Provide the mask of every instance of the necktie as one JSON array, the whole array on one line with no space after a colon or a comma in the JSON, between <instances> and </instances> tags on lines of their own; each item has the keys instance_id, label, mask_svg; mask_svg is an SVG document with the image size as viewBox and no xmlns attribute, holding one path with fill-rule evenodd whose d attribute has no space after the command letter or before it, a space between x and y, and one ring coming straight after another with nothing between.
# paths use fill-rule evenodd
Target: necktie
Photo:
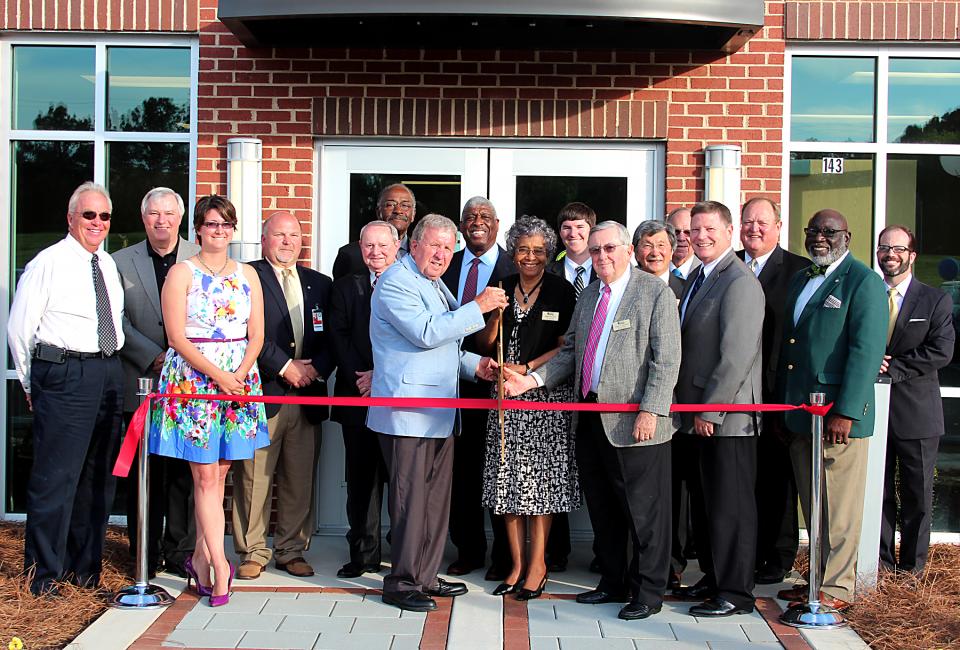
<instances>
[{"instance_id":1,"label":"necktie","mask_svg":"<svg viewBox=\"0 0 960 650\"><path fill-rule=\"evenodd\" d=\"M810 279L820 275L825 275L828 266L819 266L815 264L811 264L807 269L805 273L807 278Z\"/></svg>"},{"instance_id":2,"label":"necktie","mask_svg":"<svg viewBox=\"0 0 960 650\"><path fill-rule=\"evenodd\" d=\"M461 302L461 306L471 302L476 298L478 281L478 267L480 262L480 258L474 258L471 262L471 266L467 275L464 287Z\"/></svg>"},{"instance_id":3,"label":"necktie","mask_svg":"<svg viewBox=\"0 0 960 650\"><path fill-rule=\"evenodd\" d=\"M688 297L687 303L688 307L692 301L694 297L701 287L704 281L705 277L702 268L698 270L698 274L696 279L694 282Z\"/></svg>"},{"instance_id":4,"label":"necktie","mask_svg":"<svg viewBox=\"0 0 960 650\"><path fill-rule=\"evenodd\" d=\"M888 301L889 317L887 333L887 343L889 344L893 334L899 312L899 308L896 297L898 292L896 288L892 287L888 289Z\"/></svg>"},{"instance_id":5,"label":"necktie","mask_svg":"<svg viewBox=\"0 0 960 650\"><path fill-rule=\"evenodd\" d=\"M757 259L751 259L751 260L748 266L750 270L755 274L753 275L759 275L759 263Z\"/></svg>"},{"instance_id":6,"label":"necktie","mask_svg":"<svg viewBox=\"0 0 960 650\"><path fill-rule=\"evenodd\" d=\"M578 266L576 269L576 277L574 283L575 296L577 299L585 286L584 281L585 268L582 266Z\"/></svg>"},{"instance_id":7,"label":"necktie","mask_svg":"<svg viewBox=\"0 0 960 650\"><path fill-rule=\"evenodd\" d=\"M683 274L681 272L678 268L673 268L671 272L674 276L683 280L684 278Z\"/></svg>"},{"instance_id":8,"label":"necktie","mask_svg":"<svg viewBox=\"0 0 960 650\"><path fill-rule=\"evenodd\" d=\"M304 318L302 308L302 298L294 281L293 275L294 271L290 268L287 268L282 271L283 283L283 291L294 333L295 349L295 356L299 359L304 333Z\"/></svg>"},{"instance_id":9,"label":"necktie","mask_svg":"<svg viewBox=\"0 0 960 650\"><path fill-rule=\"evenodd\" d=\"M117 350L117 337L111 308L109 295L99 266L97 253L92 255L92 276L95 290L97 319L98 344L101 352L106 355L111 355Z\"/></svg>"},{"instance_id":10,"label":"necktie","mask_svg":"<svg viewBox=\"0 0 960 650\"><path fill-rule=\"evenodd\" d=\"M379 281L380 273L376 273L371 285L372 288L375 289L378 279Z\"/></svg>"},{"instance_id":11,"label":"necktie","mask_svg":"<svg viewBox=\"0 0 960 650\"><path fill-rule=\"evenodd\" d=\"M581 383L581 393L584 398L591 390L593 367L599 342L606 318L611 292L609 285L603 287L601 298L596 309L586 345L583 361Z\"/></svg>"}]
</instances>

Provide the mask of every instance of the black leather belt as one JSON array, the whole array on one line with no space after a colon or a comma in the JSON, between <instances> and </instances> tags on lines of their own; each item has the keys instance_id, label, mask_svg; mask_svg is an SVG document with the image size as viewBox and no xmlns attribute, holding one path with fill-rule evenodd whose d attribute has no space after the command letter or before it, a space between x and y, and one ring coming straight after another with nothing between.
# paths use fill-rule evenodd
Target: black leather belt
<instances>
[{"instance_id":1,"label":"black leather belt","mask_svg":"<svg viewBox=\"0 0 960 650\"><path fill-rule=\"evenodd\" d=\"M62 363L67 358L75 358L83 360L92 359L104 359L109 358L113 355L100 352L82 352L70 350L44 343L38 343L33 354L33 358L55 363Z\"/></svg>"}]
</instances>

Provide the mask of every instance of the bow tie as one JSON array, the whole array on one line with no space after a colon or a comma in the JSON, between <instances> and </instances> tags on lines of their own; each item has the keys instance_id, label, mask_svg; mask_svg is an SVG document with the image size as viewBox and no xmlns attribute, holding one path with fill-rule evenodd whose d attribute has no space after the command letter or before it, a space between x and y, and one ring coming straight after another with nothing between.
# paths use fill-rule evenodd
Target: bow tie
<instances>
[{"instance_id":1,"label":"bow tie","mask_svg":"<svg viewBox=\"0 0 960 650\"><path fill-rule=\"evenodd\" d=\"M815 264L811 264L807 269L805 273L808 279L816 277L821 275L825 276L828 266L819 266Z\"/></svg>"}]
</instances>

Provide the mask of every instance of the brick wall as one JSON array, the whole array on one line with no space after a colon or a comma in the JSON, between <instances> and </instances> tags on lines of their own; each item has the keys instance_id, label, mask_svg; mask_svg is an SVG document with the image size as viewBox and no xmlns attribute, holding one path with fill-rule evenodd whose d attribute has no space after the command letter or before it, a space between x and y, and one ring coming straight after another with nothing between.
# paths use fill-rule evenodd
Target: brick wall
<instances>
[{"instance_id":1,"label":"brick wall","mask_svg":"<svg viewBox=\"0 0 960 650\"><path fill-rule=\"evenodd\" d=\"M73 31L87 30L141 32L193 32L197 30L198 9L197 0L4 0L0 15L0 30L50 30Z\"/></svg>"},{"instance_id":2,"label":"brick wall","mask_svg":"<svg viewBox=\"0 0 960 650\"><path fill-rule=\"evenodd\" d=\"M816 0L787 0L786 5L786 39L791 40L853 40L870 41L874 40L895 41L950 41L960 39L960 0L908 0L886 1L868 0L854 1Z\"/></svg>"},{"instance_id":3,"label":"brick wall","mask_svg":"<svg viewBox=\"0 0 960 650\"><path fill-rule=\"evenodd\" d=\"M702 197L704 145L735 142L743 147L743 195L763 194L780 199L784 2L768 2L766 28L741 51L731 55L693 50L652 52L602 51L307 49L247 49L216 19L216 0L200 0L200 41L198 194L226 191L225 144L229 137L256 136L264 142L264 210L287 209L309 223L314 205L313 135L550 137L667 139L667 207L690 203Z\"/></svg>"}]
</instances>

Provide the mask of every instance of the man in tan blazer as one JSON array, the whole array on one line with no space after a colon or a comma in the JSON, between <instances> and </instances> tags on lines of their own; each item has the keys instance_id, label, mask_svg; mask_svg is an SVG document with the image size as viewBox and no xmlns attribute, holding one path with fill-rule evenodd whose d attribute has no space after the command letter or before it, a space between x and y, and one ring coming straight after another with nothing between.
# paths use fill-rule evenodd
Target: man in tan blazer
<instances>
[{"instance_id":1,"label":"man in tan blazer","mask_svg":"<svg viewBox=\"0 0 960 650\"><path fill-rule=\"evenodd\" d=\"M136 393L138 377L151 377L156 382L167 348L160 302L160 291L167 272L172 265L196 254L200 247L180 237L179 231L184 211L183 199L170 188L157 187L147 193L140 205L147 239L118 251L112 255L120 274L124 293L123 329L125 342L119 352L125 373L124 409L128 418L140 403ZM186 461L152 455L150 462L151 481L148 529L148 572L153 574L165 564L168 571L184 577L183 562L193 552L195 540L191 474ZM131 553L135 552L137 532L137 468L135 464L127 481L127 518Z\"/></svg>"},{"instance_id":2,"label":"man in tan blazer","mask_svg":"<svg viewBox=\"0 0 960 650\"><path fill-rule=\"evenodd\" d=\"M584 413L573 417L579 473L595 535L602 577L597 588L576 596L580 603L627 602L618 615L625 620L644 619L660 611L667 582L671 542L671 472L670 443L675 427L669 411L680 365L680 336L675 295L664 281L631 266L633 248L625 226L609 220L591 228L588 248L599 279L588 286L578 300L563 346L554 358L529 376L510 373L507 392L513 396L540 384L553 388L574 375L576 395L584 402L639 404L639 413ZM628 556L628 538L633 542Z\"/></svg>"}]
</instances>

